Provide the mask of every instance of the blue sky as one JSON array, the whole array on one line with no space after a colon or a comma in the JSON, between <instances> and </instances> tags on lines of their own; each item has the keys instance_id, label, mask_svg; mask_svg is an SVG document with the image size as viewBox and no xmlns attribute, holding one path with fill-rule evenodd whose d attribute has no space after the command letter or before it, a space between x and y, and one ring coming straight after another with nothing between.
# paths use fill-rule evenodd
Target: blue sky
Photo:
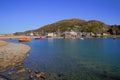
<instances>
[{"instance_id":1,"label":"blue sky","mask_svg":"<svg viewBox=\"0 0 120 80\"><path fill-rule=\"evenodd\" d=\"M120 0L0 0L0 34L9 33L20 32L28 30L35 29L39 28L45 25L53 23L57 21L67 19L76 18L84 20L98 20L103 22L107 24L116 24L120 25Z\"/></svg>"}]
</instances>

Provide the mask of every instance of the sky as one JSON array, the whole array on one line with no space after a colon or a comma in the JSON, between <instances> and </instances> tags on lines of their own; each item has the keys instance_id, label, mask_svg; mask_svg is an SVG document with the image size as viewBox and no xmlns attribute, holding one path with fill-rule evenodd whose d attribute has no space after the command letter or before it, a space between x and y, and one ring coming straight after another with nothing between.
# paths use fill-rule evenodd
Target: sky
<instances>
[{"instance_id":1,"label":"sky","mask_svg":"<svg viewBox=\"0 0 120 80\"><path fill-rule=\"evenodd\" d=\"M46 25L51 24L58 21L63 20L69 19L76 18L88 21L89 20L98 20L103 22L106 24L110 25L114 25L115 24L120 25L120 0L0 0L0 34L6 34L18 32L23 32L23 31L36 29Z\"/></svg>"}]
</instances>

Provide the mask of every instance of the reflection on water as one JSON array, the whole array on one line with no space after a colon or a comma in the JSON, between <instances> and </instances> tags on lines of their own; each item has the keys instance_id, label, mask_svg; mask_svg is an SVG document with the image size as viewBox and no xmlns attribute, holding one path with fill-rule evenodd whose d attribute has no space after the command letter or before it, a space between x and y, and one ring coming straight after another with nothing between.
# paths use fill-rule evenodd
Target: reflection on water
<instances>
[{"instance_id":1,"label":"reflection on water","mask_svg":"<svg viewBox=\"0 0 120 80\"><path fill-rule=\"evenodd\" d=\"M31 68L35 70L39 70L47 73L48 80L120 80L120 58L120 49L119 51L120 45L120 38L118 38L115 40L114 40L110 38L105 39L103 38L93 38L89 39L83 39L85 40L77 39L53 39L37 40L33 40L29 43L26 44L31 46L30 56L24 61L24 66L27 67ZM14 40L13 41L14 43Z\"/></svg>"}]
</instances>

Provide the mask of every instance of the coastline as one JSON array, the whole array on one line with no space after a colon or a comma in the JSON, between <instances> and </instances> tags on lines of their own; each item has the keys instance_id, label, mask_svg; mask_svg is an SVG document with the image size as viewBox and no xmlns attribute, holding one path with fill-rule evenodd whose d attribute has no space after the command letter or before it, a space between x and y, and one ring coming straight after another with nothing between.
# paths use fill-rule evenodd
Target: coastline
<instances>
[{"instance_id":1,"label":"coastline","mask_svg":"<svg viewBox=\"0 0 120 80\"><path fill-rule=\"evenodd\" d=\"M23 64L24 59L29 55L28 52L29 52L31 48L27 45L14 43L10 43L3 41L0 40L0 44L4 44L1 46L0 47L0 80L30 80L43 78L41 79L46 80L46 76L44 72L36 71L33 70L29 68L24 67Z\"/></svg>"},{"instance_id":2,"label":"coastline","mask_svg":"<svg viewBox=\"0 0 120 80\"><path fill-rule=\"evenodd\" d=\"M0 47L3 46L8 45L10 43L3 41L0 40Z\"/></svg>"},{"instance_id":3,"label":"coastline","mask_svg":"<svg viewBox=\"0 0 120 80\"><path fill-rule=\"evenodd\" d=\"M75 38L73 39L82 38L101 38L99 37L104 38L119 38L120 36L120 35L105 35L103 36L87 36L81 37L83 36L71 37L64 37L66 38L62 37L52 37L50 38L57 39L55 38L59 39L63 38L64 39L69 39L73 38L71 39ZM10 35L8 36L0 36L0 40L14 39L26 38L35 39L33 38L38 38L40 36L27 36L23 35L19 36L14 35ZM44 37L46 38L46 36L41 36ZM1 47L1 43L0 45Z\"/></svg>"},{"instance_id":4,"label":"coastline","mask_svg":"<svg viewBox=\"0 0 120 80\"><path fill-rule=\"evenodd\" d=\"M0 36L0 40L12 39L16 39L30 37L28 36L16 36L13 35L9 36Z\"/></svg>"},{"instance_id":5,"label":"coastline","mask_svg":"<svg viewBox=\"0 0 120 80\"><path fill-rule=\"evenodd\" d=\"M27 55L28 51L29 53L30 47L28 46L23 44L11 43L10 43L3 41L0 40L0 44L2 44L0 47L0 70L4 69L10 66L14 67L18 65L24 60Z\"/></svg>"}]
</instances>

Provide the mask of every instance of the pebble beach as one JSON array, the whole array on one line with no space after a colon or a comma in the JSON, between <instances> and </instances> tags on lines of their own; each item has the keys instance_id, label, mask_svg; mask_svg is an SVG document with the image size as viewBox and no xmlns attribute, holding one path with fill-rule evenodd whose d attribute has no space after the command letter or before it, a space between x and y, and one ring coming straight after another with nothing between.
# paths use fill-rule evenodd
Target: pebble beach
<instances>
[{"instance_id":1,"label":"pebble beach","mask_svg":"<svg viewBox=\"0 0 120 80\"><path fill-rule=\"evenodd\" d=\"M0 66L1 70L3 68L5 68L9 66L13 66L22 61L23 61L23 60L26 56L28 52L30 49L30 47L26 45L22 44L9 43L3 42L5 41L0 41L1 45L3 43L5 44L2 46L0 46L0 64L1 62Z\"/></svg>"},{"instance_id":2,"label":"pebble beach","mask_svg":"<svg viewBox=\"0 0 120 80\"><path fill-rule=\"evenodd\" d=\"M22 64L23 61L28 54L28 53L31 48L29 46L22 44L10 43L0 40L0 71L1 71L7 68L8 67L14 67Z\"/></svg>"}]
</instances>

